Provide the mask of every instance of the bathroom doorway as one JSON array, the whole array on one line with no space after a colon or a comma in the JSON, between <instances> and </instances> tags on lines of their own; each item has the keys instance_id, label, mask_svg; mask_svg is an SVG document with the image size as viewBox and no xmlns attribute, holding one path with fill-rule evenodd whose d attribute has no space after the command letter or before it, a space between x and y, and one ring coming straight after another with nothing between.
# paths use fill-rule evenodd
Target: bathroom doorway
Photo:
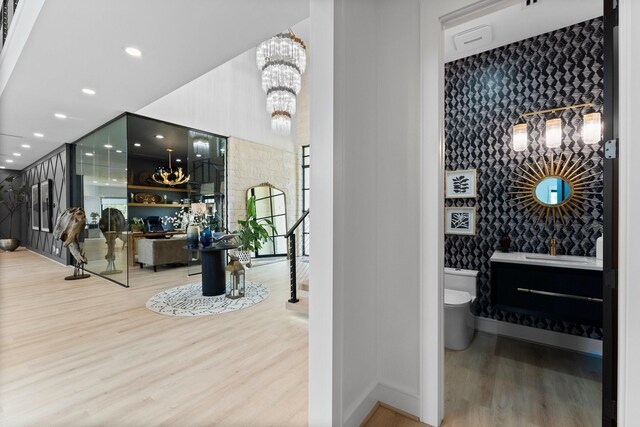
<instances>
[{"instance_id":1,"label":"bathroom doorway","mask_svg":"<svg viewBox=\"0 0 640 427\"><path fill-rule=\"evenodd\" d=\"M443 94L444 212L444 252L443 295L444 343L454 335L459 346L469 349L444 352L444 426L466 420L459 414L486 421L486 425L510 425L509 414L532 423L561 419L564 425L615 425L617 293L615 288L616 252L616 190L617 160L605 155L605 141L615 139L614 34L614 1L587 1L545 2L485 1L442 17L442 33L444 80ZM566 263L577 261L569 257L596 259L600 252L597 247L600 234L605 236L599 272L594 275L600 294L587 296L530 286L515 286L524 307L511 300L507 305L494 287L495 277L508 274L496 268L504 259L492 262L493 253L501 246L510 253L552 256L558 253ZM536 209L534 204L512 206L515 176L522 175L531 180L529 162L559 173L558 159L577 169L598 171L588 191L592 197L581 199L580 213L554 212L554 208ZM469 293L468 306L477 318L475 338L465 347L463 329L452 332L446 322L464 322L464 316L451 313L466 303L459 293L447 305L447 283L455 283L450 290ZM585 116L600 113L603 135L593 144L586 144ZM549 307L525 307L543 292L548 293L535 302L584 296L592 300L560 305L546 314ZM551 277L543 256L532 263L525 261L519 275L511 264L511 273L527 278L543 272ZM525 149L515 149L513 126L526 123ZM554 146L547 131L552 119L560 119L560 145ZM589 308L591 316L560 316L572 307ZM461 269L469 278L477 274L477 283L463 285L454 269ZM582 390L582 395L563 401L563 386ZM577 193L582 187L580 182L571 184ZM559 107L569 108L544 113Z\"/></svg>"}]
</instances>

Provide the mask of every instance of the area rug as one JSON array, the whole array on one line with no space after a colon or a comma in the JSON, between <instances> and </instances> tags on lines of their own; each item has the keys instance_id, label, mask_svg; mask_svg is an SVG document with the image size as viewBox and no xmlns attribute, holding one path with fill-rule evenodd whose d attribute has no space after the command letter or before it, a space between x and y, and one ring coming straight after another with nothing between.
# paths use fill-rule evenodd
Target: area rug
<instances>
[{"instance_id":1,"label":"area rug","mask_svg":"<svg viewBox=\"0 0 640 427\"><path fill-rule=\"evenodd\" d=\"M228 299L224 295L209 297L203 296L201 283L194 283L169 289L154 295L146 302L146 307L150 310L160 314L172 316L202 316L226 313L250 307L266 299L269 295L269 290L265 285L247 281L245 289L245 297L236 299Z\"/></svg>"}]
</instances>

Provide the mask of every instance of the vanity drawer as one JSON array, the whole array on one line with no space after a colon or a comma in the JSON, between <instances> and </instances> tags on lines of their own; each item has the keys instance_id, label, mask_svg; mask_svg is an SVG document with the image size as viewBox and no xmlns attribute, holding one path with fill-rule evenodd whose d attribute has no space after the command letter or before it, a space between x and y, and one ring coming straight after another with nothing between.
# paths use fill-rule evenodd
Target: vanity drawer
<instances>
[{"instance_id":1,"label":"vanity drawer","mask_svg":"<svg viewBox=\"0 0 640 427\"><path fill-rule=\"evenodd\" d=\"M492 288L492 303L494 307L502 310L522 313L560 321L575 322L600 327L602 323L602 273L598 271L513 264L507 263L492 262L491 278Z\"/></svg>"}]
</instances>

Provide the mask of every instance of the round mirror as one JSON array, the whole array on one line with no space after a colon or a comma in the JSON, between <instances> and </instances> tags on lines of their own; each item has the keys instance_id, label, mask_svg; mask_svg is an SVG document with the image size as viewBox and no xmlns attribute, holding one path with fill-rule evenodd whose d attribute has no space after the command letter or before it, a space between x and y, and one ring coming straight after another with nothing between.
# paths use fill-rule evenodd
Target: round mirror
<instances>
[{"instance_id":1,"label":"round mirror","mask_svg":"<svg viewBox=\"0 0 640 427\"><path fill-rule=\"evenodd\" d=\"M538 182L535 188L535 197L542 203L549 206L554 206L561 205L571 197L571 187L569 182L559 177L546 177Z\"/></svg>"}]
</instances>

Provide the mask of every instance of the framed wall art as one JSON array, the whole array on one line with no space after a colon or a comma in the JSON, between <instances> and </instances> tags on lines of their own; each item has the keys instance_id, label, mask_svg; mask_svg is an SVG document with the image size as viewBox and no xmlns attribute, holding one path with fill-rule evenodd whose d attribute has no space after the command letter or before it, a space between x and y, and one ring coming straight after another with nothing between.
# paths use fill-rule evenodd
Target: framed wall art
<instances>
[{"instance_id":1,"label":"framed wall art","mask_svg":"<svg viewBox=\"0 0 640 427\"><path fill-rule=\"evenodd\" d=\"M469 170L446 171L446 198L476 198L476 169L468 169Z\"/></svg>"},{"instance_id":2,"label":"framed wall art","mask_svg":"<svg viewBox=\"0 0 640 427\"><path fill-rule=\"evenodd\" d=\"M40 185L40 231L51 232L52 230L51 219L52 213L51 182L50 178L46 180L41 182Z\"/></svg>"},{"instance_id":3,"label":"framed wall art","mask_svg":"<svg viewBox=\"0 0 640 427\"><path fill-rule=\"evenodd\" d=\"M40 215L39 192L39 184L37 183L31 186L31 229L40 231Z\"/></svg>"},{"instance_id":4,"label":"framed wall art","mask_svg":"<svg viewBox=\"0 0 640 427\"><path fill-rule=\"evenodd\" d=\"M476 207L447 207L445 210L445 234L468 235L475 235L476 221Z\"/></svg>"}]
</instances>

